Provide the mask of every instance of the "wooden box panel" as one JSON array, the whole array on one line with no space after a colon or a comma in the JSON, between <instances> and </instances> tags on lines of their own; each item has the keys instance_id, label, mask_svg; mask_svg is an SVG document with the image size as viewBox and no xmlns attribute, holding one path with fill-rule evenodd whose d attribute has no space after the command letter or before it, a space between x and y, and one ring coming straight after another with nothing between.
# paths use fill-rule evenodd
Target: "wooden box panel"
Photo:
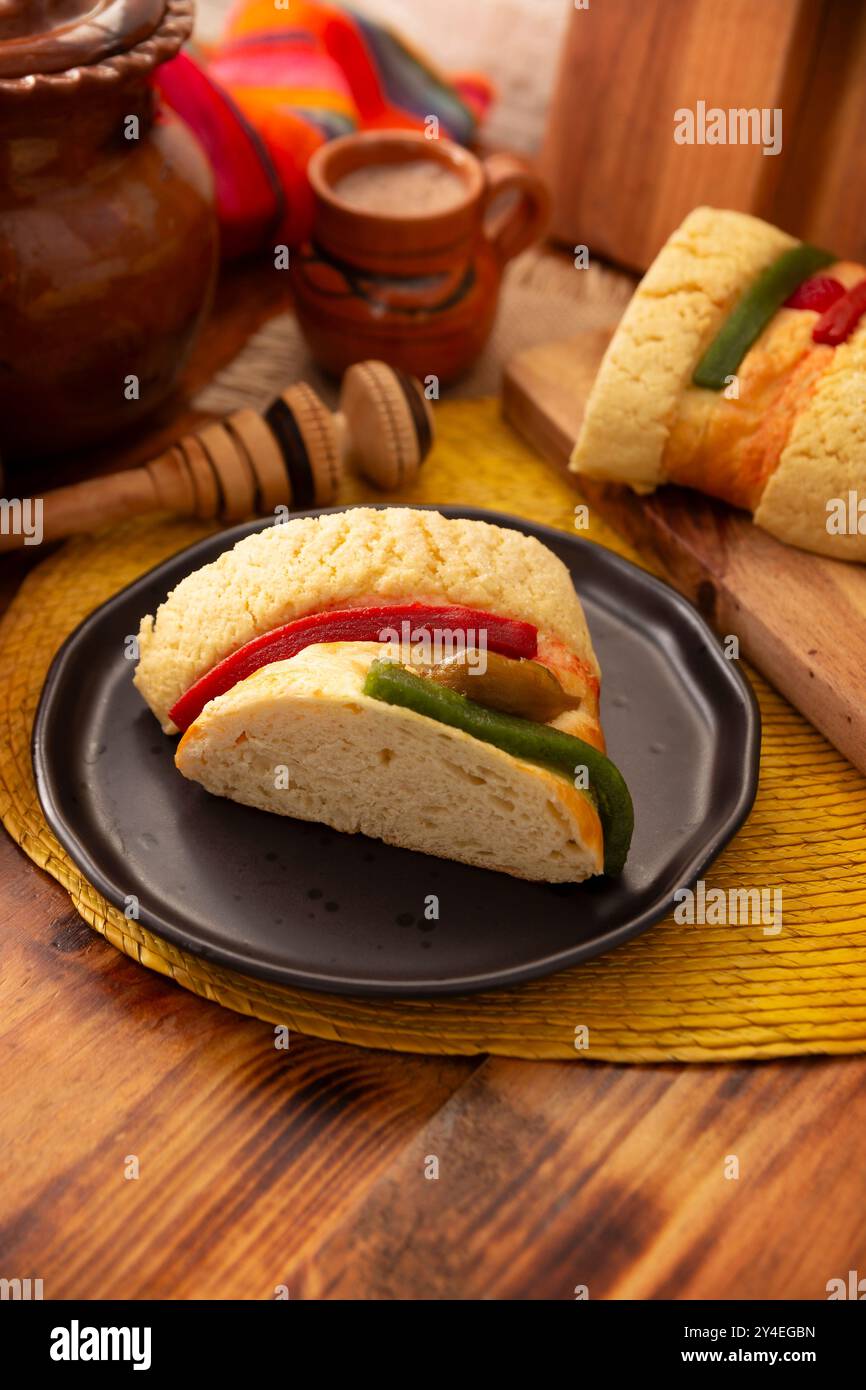
<instances>
[{"instance_id":1,"label":"wooden box panel","mask_svg":"<svg viewBox=\"0 0 866 1390\"><path fill-rule=\"evenodd\" d=\"M553 236L569 245L586 244L596 254L641 271L646 268L665 239L693 207L701 203L753 212L855 259L866 255L866 188L863 132L866 119L866 8L856 0L643 0L591 0L589 9L574 11L566 38L540 167L554 190ZM677 144L674 138L676 110L695 109L700 100L709 108L782 108L782 149L778 155L765 155L756 144Z\"/></svg>"}]
</instances>

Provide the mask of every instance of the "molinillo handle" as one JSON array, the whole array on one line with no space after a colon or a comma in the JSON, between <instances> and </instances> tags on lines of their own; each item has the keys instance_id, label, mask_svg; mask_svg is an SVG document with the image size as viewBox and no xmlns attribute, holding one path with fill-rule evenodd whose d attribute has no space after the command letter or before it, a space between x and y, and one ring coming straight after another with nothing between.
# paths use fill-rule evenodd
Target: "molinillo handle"
<instances>
[{"instance_id":1,"label":"molinillo handle","mask_svg":"<svg viewBox=\"0 0 866 1390\"><path fill-rule=\"evenodd\" d=\"M245 408L184 438L144 466L59 488L43 497L42 540L51 541L143 514L165 512L233 523L257 515L267 515L282 505L294 510L331 505L347 466L383 490L398 488L414 479L433 442L433 416L419 381L376 360L351 366L343 379L338 412L330 412L308 383L293 384L261 414ZM0 534L0 552L24 546L24 534Z\"/></svg>"}]
</instances>

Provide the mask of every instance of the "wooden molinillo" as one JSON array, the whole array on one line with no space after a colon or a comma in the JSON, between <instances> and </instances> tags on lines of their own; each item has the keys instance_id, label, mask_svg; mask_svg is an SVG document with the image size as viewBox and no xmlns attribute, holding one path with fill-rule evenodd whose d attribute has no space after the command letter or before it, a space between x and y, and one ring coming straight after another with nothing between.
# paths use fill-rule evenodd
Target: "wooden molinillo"
<instances>
[{"instance_id":1,"label":"wooden molinillo","mask_svg":"<svg viewBox=\"0 0 866 1390\"><path fill-rule=\"evenodd\" d=\"M296 511L332 504L347 466L383 490L397 488L413 479L433 442L433 414L419 381L378 361L368 361L352 366L343 379L338 411L332 414L308 384L299 382L281 393L263 415L245 408L186 437L142 467L59 488L43 497L42 540L51 541L142 514L165 512L233 523L286 506ZM0 535L0 552L23 547L24 535Z\"/></svg>"}]
</instances>

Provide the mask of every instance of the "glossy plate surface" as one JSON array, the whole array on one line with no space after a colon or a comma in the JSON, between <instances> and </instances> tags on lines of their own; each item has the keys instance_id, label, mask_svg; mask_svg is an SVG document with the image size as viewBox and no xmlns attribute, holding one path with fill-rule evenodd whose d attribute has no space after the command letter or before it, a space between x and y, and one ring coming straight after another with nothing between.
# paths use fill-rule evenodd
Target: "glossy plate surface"
<instances>
[{"instance_id":1,"label":"glossy plate surface","mask_svg":"<svg viewBox=\"0 0 866 1390\"><path fill-rule=\"evenodd\" d=\"M335 992L380 995L456 993L498 987L550 973L608 950L650 926L670 910L674 891L695 881L741 825L755 798L761 725L752 690L696 611L674 591L612 553L581 539L489 511L442 507L443 514L488 520L536 536L567 564L584 605L602 672L602 714L610 755L623 771L635 801L636 828L627 870L619 880L595 879L584 885L541 886L216 799L178 774L172 765L176 739L164 736L132 685L132 665L123 655L123 641L182 578L263 525L256 521L213 535L160 565L91 614L62 646L48 674L34 726L33 755L40 801L57 837L92 884L116 906L138 898L142 923L166 940L227 967L288 984ZM439 898L439 921L425 921L424 902L431 893Z\"/></svg>"}]
</instances>

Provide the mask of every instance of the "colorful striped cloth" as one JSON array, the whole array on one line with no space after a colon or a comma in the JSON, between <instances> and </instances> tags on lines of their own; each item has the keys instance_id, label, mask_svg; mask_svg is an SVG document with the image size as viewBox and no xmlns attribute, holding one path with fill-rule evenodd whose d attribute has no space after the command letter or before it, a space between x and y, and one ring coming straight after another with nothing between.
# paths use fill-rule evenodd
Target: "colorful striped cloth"
<instances>
[{"instance_id":1,"label":"colorful striped cloth","mask_svg":"<svg viewBox=\"0 0 866 1390\"><path fill-rule=\"evenodd\" d=\"M235 256L276 241L297 244L309 233L313 205L305 171L309 157L323 141L360 129L423 129L431 116L437 118L441 135L469 144L492 98L489 84L478 74L447 80L395 33L344 6L303 0L242 0L231 13L222 39L205 67L185 53L157 70L155 79L165 101L192 127L208 153L215 171L224 255Z\"/></svg>"}]
</instances>

